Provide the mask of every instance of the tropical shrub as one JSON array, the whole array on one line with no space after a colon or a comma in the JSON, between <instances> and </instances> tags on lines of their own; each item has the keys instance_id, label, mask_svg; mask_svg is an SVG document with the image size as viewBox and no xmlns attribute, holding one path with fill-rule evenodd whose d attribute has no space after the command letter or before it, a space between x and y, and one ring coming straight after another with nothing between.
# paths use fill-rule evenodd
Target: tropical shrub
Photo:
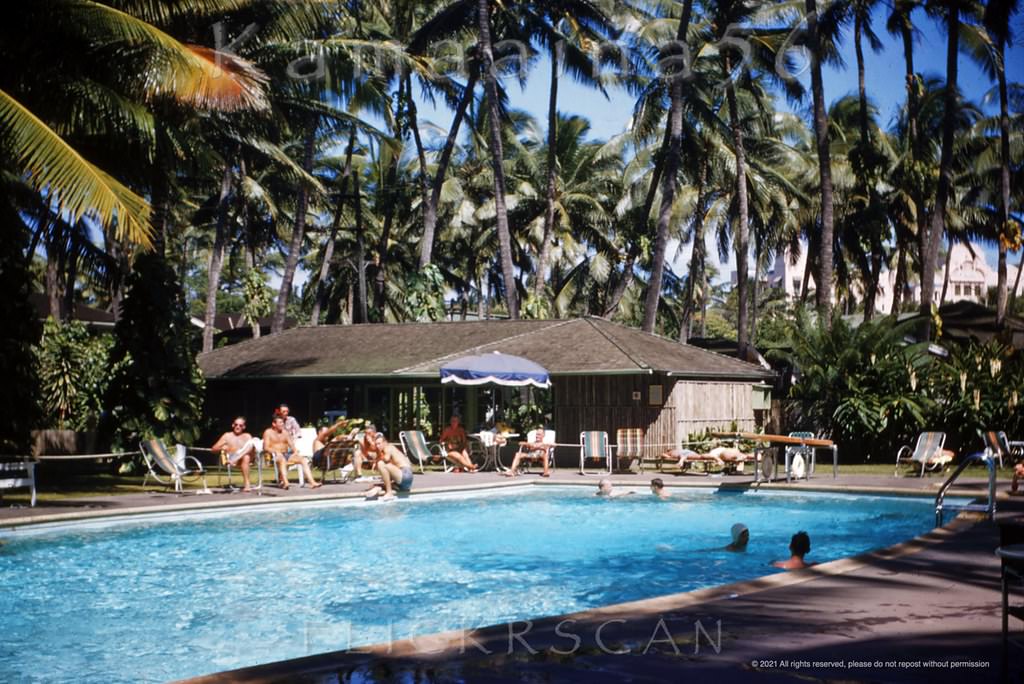
<instances>
[{"instance_id":1,"label":"tropical shrub","mask_svg":"<svg viewBox=\"0 0 1024 684\"><path fill-rule=\"evenodd\" d=\"M122 313L115 329L115 344L111 354L113 369L105 402L109 410L106 426L118 447L131 448L141 437L159 437L168 441L191 445L200 433L204 383L192 352L192 342L195 332L187 316L181 289L174 272L161 256L145 253L137 258L127 282L127 292L122 304Z\"/></svg>"},{"instance_id":2,"label":"tropical shrub","mask_svg":"<svg viewBox=\"0 0 1024 684\"><path fill-rule=\"evenodd\" d=\"M0 394L0 414L3 418L3 428L0 432L0 455L28 454L32 440L31 432L38 424L40 418L39 403L39 385L32 347L38 335L35 312L29 301L32 280L27 267L24 250L28 241L24 229L7 230L11 226L20 226L7 203L3 202L0 208L0 225L4 226L4 237L0 242L0 290L5 294L0 300L0 319L3 323L0 339L0 376L4 381L4 389Z\"/></svg>"},{"instance_id":3,"label":"tropical shrub","mask_svg":"<svg viewBox=\"0 0 1024 684\"><path fill-rule=\"evenodd\" d=\"M989 430L1005 430L1010 436L1022 434L1024 423L1020 402L1024 392L1024 355L996 341L952 347L949 358L941 363L934 379L936 401L932 422L944 426L950 448L968 452L979 450L981 446L979 434Z\"/></svg>"},{"instance_id":4,"label":"tropical shrub","mask_svg":"<svg viewBox=\"0 0 1024 684\"><path fill-rule=\"evenodd\" d=\"M936 362L927 353L926 345L905 343L904 336L909 330L887 318L865 323L855 328L838 318L829 328L800 315L794 327L792 360L797 370L797 379L791 390L791 428L826 433L839 443L841 451L884 459L894 455L899 446L911 440L926 424L934 409L932 376Z\"/></svg>"},{"instance_id":5,"label":"tropical shrub","mask_svg":"<svg viewBox=\"0 0 1024 684\"><path fill-rule=\"evenodd\" d=\"M81 321L72 321L62 324L51 318L44 323L42 339L34 349L38 368L44 424L52 428L84 431L96 429L102 410L102 401L110 374L110 355L113 344L113 336L106 334L93 334Z\"/></svg>"}]
</instances>

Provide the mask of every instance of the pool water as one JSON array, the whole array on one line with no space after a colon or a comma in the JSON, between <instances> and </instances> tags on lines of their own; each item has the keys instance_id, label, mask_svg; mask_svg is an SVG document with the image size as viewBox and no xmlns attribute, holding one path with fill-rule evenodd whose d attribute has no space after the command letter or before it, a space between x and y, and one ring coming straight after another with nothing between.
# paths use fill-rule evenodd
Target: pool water
<instances>
[{"instance_id":1,"label":"pool water","mask_svg":"<svg viewBox=\"0 0 1024 684\"><path fill-rule=\"evenodd\" d=\"M669 501L659 501L645 492L610 500L594 497L590 487L537 487L453 496L421 496L389 503L352 502L185 516L173 521L127 522L8 537L0 548L0 682L125 682L162 681L440 631L557 614L728 583L772 573L769 561L787 557L790 535L806 529L813 543L808 560L827 561L894 544L929 530L933 521L933 504L929 499L771 492L722 493L704 489L676 490ZM747 553L724 552L732 523L747 523L752 535Z\"/></svg>"}]
</instances>

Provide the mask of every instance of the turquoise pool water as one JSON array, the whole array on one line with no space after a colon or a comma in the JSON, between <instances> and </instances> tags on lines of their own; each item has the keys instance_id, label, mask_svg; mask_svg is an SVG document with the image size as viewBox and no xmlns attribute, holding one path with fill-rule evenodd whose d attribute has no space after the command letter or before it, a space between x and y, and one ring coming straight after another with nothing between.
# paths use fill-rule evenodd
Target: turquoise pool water
<instances>
[{"instance_id":1,"label":"turquoise pool water","mask_svg":"<svg viewBox=\"0 0 1024 684\"><path fill-rule=\"evenodd\" d=\"M413 498L392 503L352 503L195 515L169 521L120 523L6 537L0 549L0 682L124 682L161 681L439 631L556 614L705 587L770 574L769 561L786 556L791 533L807 529L813 542L809 560L827 561L886 546L928 531L933 524L933 503L924 499L803 493L718 493L711 490L677 490L670 501L658 501L645 492L611 500L596 498L588 487L537 487L523 490L478 492L470 495ZM749 551L743 554L724 552L731 524L742 520L752 530Z\"/></svg>"}]
</instances>

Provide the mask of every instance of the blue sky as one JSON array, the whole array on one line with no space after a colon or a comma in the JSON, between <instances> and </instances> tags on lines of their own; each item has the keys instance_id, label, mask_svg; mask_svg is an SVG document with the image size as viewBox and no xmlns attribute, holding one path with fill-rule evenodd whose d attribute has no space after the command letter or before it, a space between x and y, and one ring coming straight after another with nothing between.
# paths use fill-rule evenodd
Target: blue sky
<instances>
[{"instance_id":1,"label":"blue sky","mask_svg":"<svg viewBox=\"0 0 1024 684\"><path fill-rule=\"evenodd\" d=\"M873 16L873 26L884 46L880 53L872 53L865 44L866 91L878 108L882 125L889 127L904 98L904 65L901 40L886 33L885 18L887 7ZM634 99L622 89L610 89L607 99L597 91L581 86L566 77L559 82L559 111L582 115L591 121L591 136L596 139L607 139L625 130L632 113ZM512 106L530 113L544 128L547 115L550 61L541 57L533 67L524 89L509 79L505 84ZM915 49L915 69L922 74L945 78L946 34L940 23L918 12L916 24L919 34ZM830 103L839 98L857 91L856 63L851 29L845 37L842 47L845 68L826 67L824 78L826 100ZM980 104L984 96L994 85L968 56L960 54L958 84L968 98ZM1024 44L1019 40L1007 52L1007 73L1009 82L1024 82ZM451 112L441 104L437 109L428 103L420 103L420 116L423 121L447 128L451 120ZM676 259L676 268L679 273L690 251L685 245ZM986 244L985 249L990 264L995 267L995 246ZM1024 24L1018 16L1014 26L1017 37L1024 35ZM982 109L991 114L998 113L998 99ZM807 116L809 101L793 110ZM727 279L731 264L722 264L721 269L723 279ZM802 77L809 91L809 77L806 73ZM784 98L780 97L780 105L789 108Z\"/></svg>"}]
</instances>

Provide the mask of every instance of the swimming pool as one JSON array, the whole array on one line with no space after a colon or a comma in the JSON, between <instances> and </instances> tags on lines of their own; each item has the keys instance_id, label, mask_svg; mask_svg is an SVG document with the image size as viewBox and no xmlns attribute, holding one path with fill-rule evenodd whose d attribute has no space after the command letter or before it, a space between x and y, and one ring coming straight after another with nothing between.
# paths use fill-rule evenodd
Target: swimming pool
<instances>
[{"instance_id":1,"label":"swimming pool","mask_svg":"<svg viewBox=\"0 0 1024 684\"><path fill-rule=\"evenodd\" d=\"M933 504L929 499L785 492L722 492L704 489L676 490L670 501L658 501L646 493L610 500L593 497L591 488L546 486L483 491L457 495L423 495L392 503L336 502L182 515L180 520L118 522L8 535L0 549L0 682L122 682L161 681L439 631L558 614L748 579L771 573L768 561L786 556L791 533L807 529L812 541L811 560L826 561L884 547L928 531L933 523ZM747 554L726 553L730 525L739 520L750 526L751 540Z\"/></svg>"}]
</instances>

